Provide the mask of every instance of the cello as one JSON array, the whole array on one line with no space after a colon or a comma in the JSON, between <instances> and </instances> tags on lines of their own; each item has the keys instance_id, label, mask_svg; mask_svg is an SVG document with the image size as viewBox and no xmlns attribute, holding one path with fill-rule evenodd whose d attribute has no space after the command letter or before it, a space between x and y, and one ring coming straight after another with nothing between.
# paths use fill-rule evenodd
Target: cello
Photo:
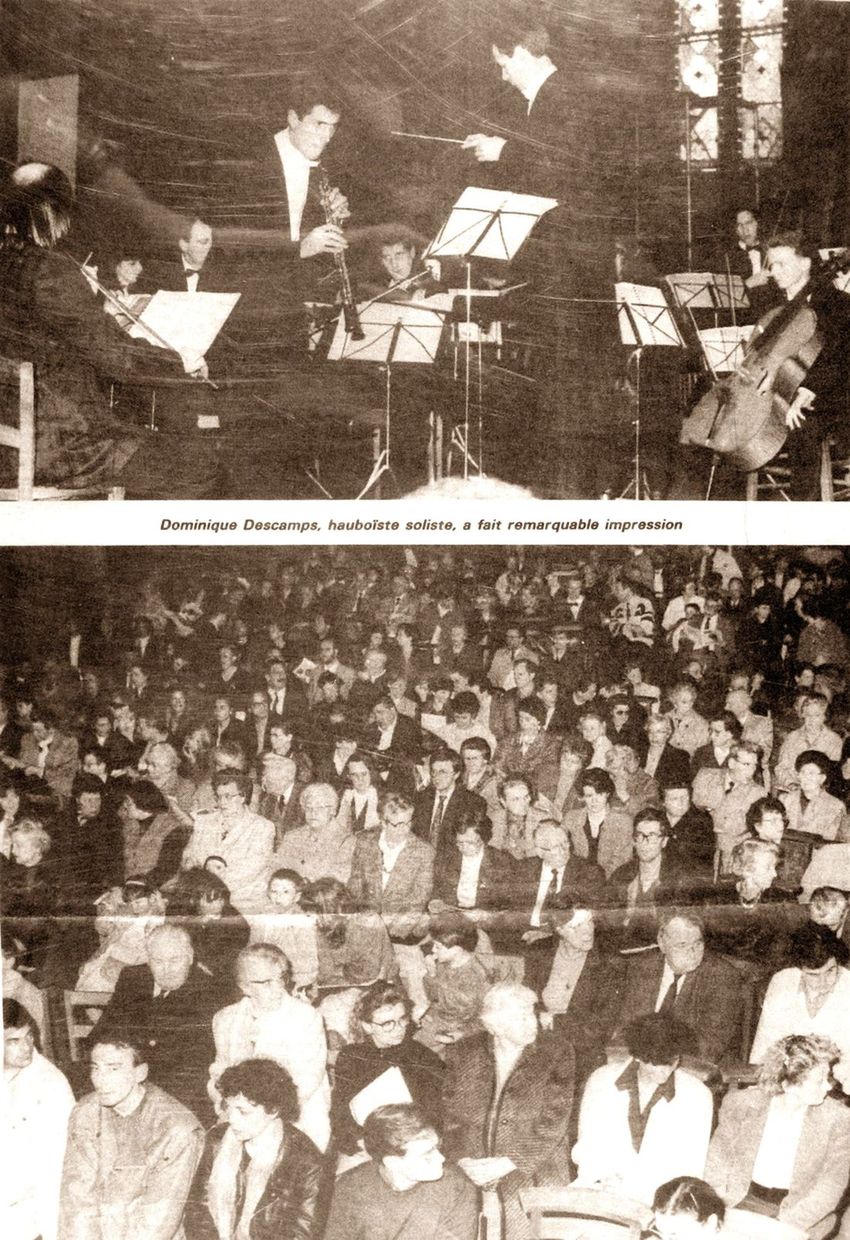
<instances>
[{"instance_id":1,"label":"cello","mask_svg":"<svg viewBox=\"0 0 850 1240\"><path fill-rule=\"evenodd\" d=\"M840 271L850 268L850 250L842 250L823 264L784 306L772 309L759 321L746 347L742 363L735 372L716 381L684 419L679 442L684 445L705 447L744 472L756 471L775 457L784 445L788 432L786 415L824 343L815 311L808 303L812 292L826 285Z\"/></svg>"}]
</instances>

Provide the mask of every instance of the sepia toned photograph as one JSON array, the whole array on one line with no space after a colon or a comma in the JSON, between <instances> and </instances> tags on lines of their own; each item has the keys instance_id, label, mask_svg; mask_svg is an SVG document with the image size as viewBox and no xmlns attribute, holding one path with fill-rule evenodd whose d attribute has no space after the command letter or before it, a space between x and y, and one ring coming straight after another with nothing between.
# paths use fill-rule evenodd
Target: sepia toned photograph
<instances>
[{"instance_id":1,"label":"sepia toned photograph","mask_svg":"<svg viewBox=\"0 0 850 1240\"><path fill-rule=\"evenodd\" d=\"M3 93L0 211L0 370L3 398L0 463L5 498L331 499L499 495L562 499L842 499L848 494L847 138L848 5L820 0L606 0L471 3L466 0L201 0L176 6L159 0L4 0L0 16Z\"/></svg>"},{"instance_id":2,"label":"sepia toned photograph","mask_svg":"<svg viewBox=\"0 0 850 1240\"><path fill-rule=\"evenodd\" d=\"M850 818L850 557L841 547L395 547L299 549L7 549L0 561L6 627L0 640L0 905L3 964L2 1234L21 1240L277 1240L469 1240L630 1237L796 1240L846 1236L850 1227Z\"/></svg>"}]
</instances>

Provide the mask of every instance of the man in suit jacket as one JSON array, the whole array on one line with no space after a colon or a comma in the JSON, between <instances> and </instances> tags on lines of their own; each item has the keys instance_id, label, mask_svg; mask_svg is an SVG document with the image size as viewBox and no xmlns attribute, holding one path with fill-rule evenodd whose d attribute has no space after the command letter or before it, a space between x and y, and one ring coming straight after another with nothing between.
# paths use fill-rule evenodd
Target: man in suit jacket
<instances>
[{"instance_id":1,"label":"man in suit jacket","mask_svg":"<svg viewBox=\"0 0 850 1240\"><path fill-rule=\"evenodd\" d=\"M214 699L213 706L213 718L210 729L213 746L237 744L246 754L250 743L250 738L243 725L235 716L231 700L228 696L221 694Z\"/></svg>"},{"instance_id":2,"label":"man in suit jacket","mask_svg":"<svg viewBox=\"0 0 850 1240\"><path fill-rule=\"evenodd\" d=\"M517 731L501 737L494 756L494 766L504 774L524 774L531 778L539 794L553 800L557 790L559 773L560 744L556 737L543 731L546 714L546 708L542 700L535 695L525 699L520 699L516 704Z\"/></svg>"},{"instance_id":3,"label":"man in suit jacket","mask_svg":"<svg viewBox=\"0 0 850 1240\"><path fill-rule=\"evenodd\" d=\"M252 800L252 809L263 818L272 822L275 827L275 850L279 847L284 835L299 826L302 820L300 797L306 785L296 779L297 766L292 758L269 752L263 755L259 789Z\"/></svg>"},{"instance_id":4,"label":"man in suit jacket","mask_svg":"<svg viewBox=\"0 0 850 1240\"><path fill-rule=\"evenodd\" d=\"M372 713L375 722L366 729L363 747L372 754L388 788L396 788L412 795L414 790L414 766L420 755L423 739L421 728L411 719L399 714L390 696L383 696L375 703Z\"/></svg>"},{"instance_id":5,"label":"man in suit jacket","mask_svg":"<svg viewBox=\"0 0 850 1240\"><path fill-rule=\"evenodd\" d=\"M670 742L673 730L672 720L666 715L651 715L646 722L646 740L641 757L642 768L654 778L661 788L681 781L690 782L690 756L684 749L674 747Z\"/></svg>"},{"instance_id":6,"label":"man in suit jacket","mask_svg":"<svg viewBox=\"0 0 850 1240\"><path fill-rule=\"evenodd\" d=\"M455 828L460 821L470 816L484 818L487 812L486 801L476 793L467 791L459 782L461 756L448 748L432 754L430 766L431 782L429 787L417 793L414 799L414 813L413 830L415 835L429 842L439 860L452 850Z\"/></svg>"},{"instance_id":7,"label":"man in suit jacket","mask_svg":"<svg viewBox=\"0 0 850 1240\"><path fill-rule=\"evenodd\" d=\"M693 915L680 912L662 916L657 940L659 949L632 957L627 965L620 1025L625 1026L634 1018L656 1011L674 1016L689 1026L694 1034L694 1054L717 1064L740 1055L741 1018L744 1007L741 976L734 966L705 950L703 923Z\"/></svg>"},{"instance_id":8,"label":"man in suit jacket","mask_svg":"<svg viewBox=\"0 0 850 1240\"><path fill-rule=\"evenodd\" d=\"M757 321L766 311L781 303L775 286L771 280L767 262L767 249L760 235L758 214L752 207L742 207L735 212L734 221L736 245L721 256L718 271L722 273L728 270L731 275L738 275L743 279L751 307L751 315L743 321Z\"/></svg>"},{"instance_id":9,"label":"man in suit jacket","mask_svg":"<svg viewBox=\"0 0 850 1240\"><path fill-rule=\"evenodd\" d=\"M311 673L307 693L309 706L313 707L322 699L318 683L320 676L324 673L331 673L336 676L340 684L340 697L347 699L351 686L356 678L355 669L341 662L336 641L331 637L325 637L319 643L318 664Z\"/></svg>"},{"instance_id":10,"label":"man in suit jacket","mask_svg":"<svg viewBox=\"0 0 850 1240\"><path fill-rule=\"evenodd\" d=\"M523 912L523 920L526 926L535 929L543 925L545 912L569 896L576 907L594 907L598 905L604 892L605 878L600 866L573 855L569 833L558 822L550 820L541 822L534 831L533 840L535 856L517 864L517 905Z\"/></svg>"},{"instance_id":11,"label":"man in suit jacket","mask_svg":"<svg viewBox=\"0 0 850 1240\"><path fill-rule=\"evenodd\" d=\"M216 264L209 259L213 246L213 235L211 226L196 216L184 219L173 251L145 261L139 289L153 294L158 290L186 292L207 291L221 291L221 276L216 274Z\"/></svg>"},{"instance_id":12,"label":"man in suit jacket","mask_svg":"<svg viewBox=\"0 0 850 1240\"><path fill-rule=\"evenodd\" d=\"M449 849L439 861L435 869L434 899L431 909L433 913L436 903L452 907L471 908L497 913L515 906L521 894L518 885L519 870L514 859L502 850L490 846L492 825L488 817L478 818L473 822L464 816L454 826Z\"/></svg>"},{"instance_id":13,"label":"man in suit jacket","mask_svg":"<svg viewBox=\"0 0 850 1240\"><path fill-rule=\"evenodd\" d=\"M298 681L288 675L282 658L273 656L268 663L265 674L267 699L269 704L269 722L282 718L293 719L306 717L308 711L306 697L303 688Z\"/></svg>"},{"instance_id":14,"label":"man in suit jacket","mask_svg":"<svg viewBox=\"0 0 850 1240\"><path fill-rule=\"evenodd\" d=\"M131 1032L143 1039L149 1051L148 1061L152 1079L205 1122L212 1119L206 1085L209 1066L216 1055L212 1035L212 1016L232 998L230 994L217 992L212 979L196 965L190 934L185 928L167 923L154 929L147 940L147 964L124 967L118 979L115 990L99 1021L96 1031L98 1038L105 1031L115 1035Z\"/></svg>"}]
</instances>

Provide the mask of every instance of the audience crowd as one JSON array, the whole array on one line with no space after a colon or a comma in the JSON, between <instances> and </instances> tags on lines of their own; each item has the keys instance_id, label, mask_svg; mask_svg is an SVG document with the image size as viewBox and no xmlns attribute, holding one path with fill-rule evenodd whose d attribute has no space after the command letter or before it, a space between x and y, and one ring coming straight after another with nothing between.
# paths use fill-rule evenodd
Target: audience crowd
<instances>
[{"instance_id":1,"label":"audience crowd","mask_svg":"<svg viewBox=\"0 0 850 1240\"><path fill-rule=\"evenodd\" d=\"M850 559L839 549L637 548L620 549L324 549L199 557L163 551L140 577L90 600L92 622L46 654L42 634L0 671L0 847L3 959L2 1233L13 1240L475 1240L483 1218L489 1240L533 1237L529 1190L575 1186L624 1202L653 1236L752 1235L745 1218L772 1218L784 1237L850 1237Z\"/></svg>"}]
</instances>

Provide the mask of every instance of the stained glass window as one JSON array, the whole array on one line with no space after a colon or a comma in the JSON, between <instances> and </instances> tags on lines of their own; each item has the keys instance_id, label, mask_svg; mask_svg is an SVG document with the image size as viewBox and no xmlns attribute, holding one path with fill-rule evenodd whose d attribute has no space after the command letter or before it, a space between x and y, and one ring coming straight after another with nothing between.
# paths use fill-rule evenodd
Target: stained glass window
<instances>
[{"instance_id":1,"label":"stained glass window","mask_svg":"<svg viewBox=\"0 0 850 1240\"><path fill-rule=\"evenodd\" d=\"M781 155L782 127L780 75L783 45L784 0L677 0L678 20L678 86L682 94L686 132L680 154L706 166L717 161L719 152L720 101L732 91L737 101L738 133L734 135L746 160L773 161ZM734 32L735 44L729 45L729 28Z\"/></svg>"}]
</instances>

